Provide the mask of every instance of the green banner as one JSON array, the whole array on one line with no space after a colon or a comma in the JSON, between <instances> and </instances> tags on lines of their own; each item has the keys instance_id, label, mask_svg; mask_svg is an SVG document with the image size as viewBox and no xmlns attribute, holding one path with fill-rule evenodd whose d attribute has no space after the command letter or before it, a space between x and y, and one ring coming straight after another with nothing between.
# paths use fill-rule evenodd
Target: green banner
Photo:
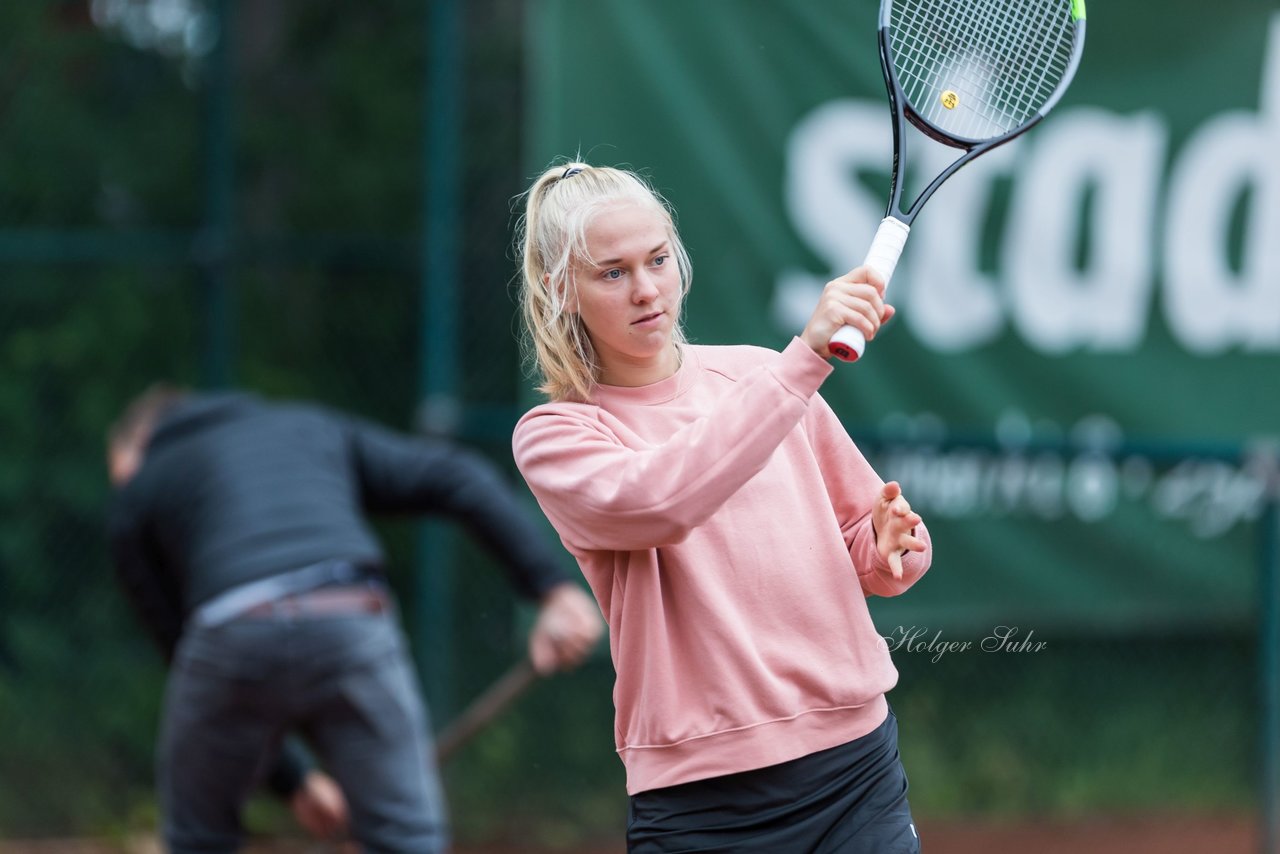
<instances>
[{"instance_id":1,"label":"green banner","mask_svg":"<svg viewBox=\"0 0 1280 854\"><path fill-rule=\"evenodd\" d=\"M937 625L1023 623L1150 627L1173 623L1241 624L1253 615L1261 554L1255 530L1275 464L1270 457L1234 453L1280 436L1280 130L1280 12L1254 0L1223 0L1207 27L1202 6L1119 1L1092 7L1082 69L1061 105L1033 132L964 168L941 188L915 223L889 294L900 313L857 366L840 366L821 391L888 478L898 478L935 533L936 570L906 598L876 605L885 620L928 620ZM876 47L878 3L807 0L544 0L531 6L530 175L559 155L648 172L674 206L696 270L685 322L692 340L703 343L754 343L780 348L801 329L824 282L860 263L886 206L891 154L889 115ZM909 197L957 154L910 131ZM1218 458L1191 458L1205 444Z\"/></svg>"}]
</instances>

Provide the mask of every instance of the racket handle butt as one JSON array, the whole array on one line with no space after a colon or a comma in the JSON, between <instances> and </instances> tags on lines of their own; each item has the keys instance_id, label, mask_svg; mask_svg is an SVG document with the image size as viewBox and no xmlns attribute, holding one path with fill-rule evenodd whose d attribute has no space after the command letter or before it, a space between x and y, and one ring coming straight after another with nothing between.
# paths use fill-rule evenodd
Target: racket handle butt
<instances>
[{"instance_id":1,"label":"racket handle butt","mask_svg":"<svg viewBox=\"0 0 1280 854\"><path fill-rule=\"evenodd\" d=\"M865 337L856 327L844 326L832 336L828 346L832 355L846 362L853 362L858 360L863 354L866 344Z\"/></svg>"}]
</instances>

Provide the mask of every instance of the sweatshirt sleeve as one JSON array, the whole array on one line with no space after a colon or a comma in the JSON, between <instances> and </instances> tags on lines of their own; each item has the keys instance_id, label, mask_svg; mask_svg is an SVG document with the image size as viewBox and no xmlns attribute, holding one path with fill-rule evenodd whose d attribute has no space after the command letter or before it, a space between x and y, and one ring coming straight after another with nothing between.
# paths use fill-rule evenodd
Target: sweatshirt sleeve
<instances>
[{"instance_id":1,"label":"sweatshirt sleeve","mask_svg":"<svg viewBox=\"0 0 1280 854\"><path fill-rule=\"evenodd\" d=\"M828 404L816 394L808 421L809 434L830 499L865 596L894 596L902 593L922 577L931 564L932 554L931 538L923 522L916 529L916 534L927 544L924 552L908 552L902 556L903 577L895 580L888 563L877 550L871 511L884 483L862 454Z\"/></svg>"},{"instance_id":2,"label":"sweatshirt sleeve","mask_svg":"<svg viewBox=\"0 0 1280 854\"><path fill-rule=\"evenodd\" d=\"M707 520L727 499L762 468L783 438L800 422L817 388L833 368L797 338L780 355L741 378L710 412L681 428L662 444L643 449L627 447L602 424L590 407L549 405L533 410L518 423L513 440L516 462L545 513L571 550L636 550L677 543Z\"/></svg>"}]
</instances>

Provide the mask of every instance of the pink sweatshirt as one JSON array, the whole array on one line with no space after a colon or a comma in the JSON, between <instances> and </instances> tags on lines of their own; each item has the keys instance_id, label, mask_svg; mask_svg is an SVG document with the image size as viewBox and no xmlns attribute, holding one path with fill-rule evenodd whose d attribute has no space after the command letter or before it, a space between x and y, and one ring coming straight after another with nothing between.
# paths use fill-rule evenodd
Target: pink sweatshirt
<instances>
[{"instance_id":1,"label":"pink sweatshirt","mask_svg":"<svg viewBox=\"0 0 1280 854\"><path fill-rule=\"evenodd\" d=\"M616 742L631 793L773 765L851 741L874 730L888 714L884 695L898 679L886 643L871 622L864 596L900 594L924 574L932 549L904 556L904 579L896 581L875 547L870 511L882 483L816 390L833 368L797 338L781 353L754 347L685 346L682 366L673 377L642 388L598 386L595 404L552 402L527 412L514 431L514 458L538 501L581 568L607 620L615 671ZM922 525L916 534L930 542Z\"/></svg>"}]
</instances>

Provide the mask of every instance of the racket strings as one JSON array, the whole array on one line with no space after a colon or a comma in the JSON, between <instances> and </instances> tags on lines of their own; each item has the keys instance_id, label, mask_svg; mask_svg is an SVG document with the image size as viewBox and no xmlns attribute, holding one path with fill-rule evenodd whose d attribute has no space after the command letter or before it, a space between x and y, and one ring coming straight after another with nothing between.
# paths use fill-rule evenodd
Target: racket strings
<instances>
[{"instance_id":1,"label":"racket strings","mask_svg":"<svg viewBox=\"0 0 1280 854\"><path fill-rule=\"evenodd\" d=\"M914 6L911 21L917 30L932 24L935 28L935 58L951 61L935 63L930 81L935 88L946 84L943 76L950 76L963 91L961 116L970 118L959 130L969 136L982 136L975 117L981 117L1000 132L1021 123L1052 93L1052 85L1043 93L1045 79L1054 69L1053 57L1045 61L1027 51L1029 42L1047 43L1041 35L1053 6L1042 3L1024 11L1021 19L1011 16L1001 4L989 2L970 7L967 15L950 14L938 16L931 21L920 14L920 6ZM944 115L938 103L925 95L931 117L941 121ZM1036 84L1027 85L1038 68ZM1056 76L1060 79L1065 67L1064 63Z\"/></svg>"},{"instance_id":2,"label":"racket strings","mask_svg":"<svg viewBox=\"0 0 1280 854\"><path fill-rule=\"evenodd\" d=\"M1020 116L1019 123L1029 117L1052 96L1054 90L1069 66L1070 40L1055 39L1054 7L1048 3L1040 3L1032 19L1022 31L1021 37L1014 46L1012 55L1022 59L1016 78L1022 81L1023 86L1009 85L997 94L999 102L1006 104L1014 114ZM1064 5L1058 9L1063 13L1058 19L1061 23L1060 32L1074 31ZM1006 18L1006 32L1013 27Z\"/></svg>"},{"instance_id":3,"label":"racket strings","mask_svg":"<svg viewBox=\"0 0 1280 854\"><path fill-rule=\"evenodd\" d=\"M930 120L952 133L973 138L997 135L1015 127L1032 114L1037 100L1035 86L1013 87L1014 82L1028 82L1032 69L1028 61L1027 43L1042 30L1047 6L1039 6L1039 17L1024 22L1027 26L1015 27L1012 19L988 3L965 16L941 16L931 21L923 20L917 6L911 21L918 33L930 22L934 27L932 63L928 77L920 78L927 86L912 93ZM948 87L959 96L960 113L952 113L930 94ZM1052 67L1052 62L1042 64L1038 80L1043 81ZM1002 49L998 52L989 48L998 44ZM958 44L970 46L966 49L957 49Z\"/></svg>"},{"instance_id":4,"label":"racket strings","mask_svg":"<svg viewBox=\"0 0 1280 854\"><path fill-rule=\"evenodd\" d=\"M1029 48L1035 45L1053 44L1043 37L1049 5L1031 6L1032 14L1019 21L1006 13L999 3L987 3L980 13L963 20L953 17L950 30L952 55L951 68L959 65L961 85L966 91L960 93L960 111L944 118L940 101L929 98L935 122L944 123L953 116L957 121L956 133L973 138L993 136L1006 132L1026 121L1052 94L1052 86L1044 87L1043 81L1053 70L1053 56L1036 55ZM955 45L978 45L976 49L962 50L959 63L955 58Z\"/></svg>"},{"instance_id":5,"label":"racket strings","mask_svg":"<svg viewBox=\"0 0 1280 854\"><path fill-rule=\"evenodd\" d=\"M1001 135L1025 123L1048 101L1069 70L1075 27L1067 0L895 0L890 11L890 42L895 73L911 109L950 135L980 140ZM955 93L950 108L944 102L944 93Z\"/></svg>"},{"instance_id":6,"label":"racket strings","mask_svg":"<svg viewBox=\"0 0 1280 854\"><path fill-rule=\"evenodd\" d=\"M979 84L989 81L993 84L984 103L980 98L977 108L969 111L966 136L981 136L981 126L973 119L980 116L1001 132L1011 130L1031 116L1039 105L1047 101L1052 93L1052 86L1045 92L1042 85L1054 57L1035 54L1033 40L1043 32L1049 5L1041 3L1034 12L1035 18L1018 32L1008 18L996 14L984 16L985 21L991 22L985 30L972 34L984 44L998 43L1009 46L1005 56L1013 59L1013 69L984 67L986 74Z\"/></svg>"}]
</instances>

